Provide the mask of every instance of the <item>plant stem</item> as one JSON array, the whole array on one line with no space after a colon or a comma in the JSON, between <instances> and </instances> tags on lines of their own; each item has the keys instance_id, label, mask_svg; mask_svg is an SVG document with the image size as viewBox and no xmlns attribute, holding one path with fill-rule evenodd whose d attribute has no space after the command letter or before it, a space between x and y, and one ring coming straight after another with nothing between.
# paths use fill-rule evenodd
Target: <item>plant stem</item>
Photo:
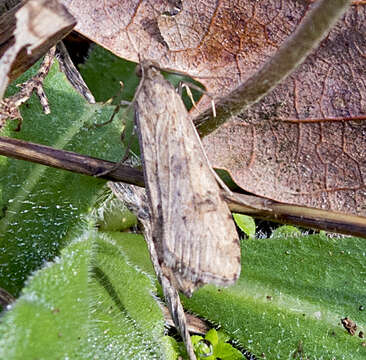
<instances>
[{"instance_id":1,"label":"plant stem","mask_svg":"<svg viewBox=\"0 0 366 360\"><path fill-rule=\"evenodd\" d=\"M268 93L297 68L328 33L337 20L342 16L351 3L351 0L319 0L315 2L293 34L288 38L274 55L257 72L241 85L216 103L216 116L213 115L212 109L207 110L194 119L197 130L201 137L202 137L212 132L232 117L247 109L248 107L257 102Z\"/></svg>"},{"instance_id":2,"label":"plant stem","mask_svg":"<svg viewBox=\"0 0 366 360\"><path fill-rule=\"evenodd\" d=\"M308 228L312 228L319 229L331 232L337 232L366 238L366 218L359 216L346 214L300 206L282 203L256 196L235 193L231 197L223 190L223 195L228 203L230 210L234 212L248 214L254 217L276 222L292 224ZM100 177L107 180L123 182L140 186L144 186L144 181L142 171L128 166L121 165L116 168L116 163L63 150L59 150L46 146L0 136L0 155L28 161L56 168L90 176L95 176L99 173L111 171L105 175Z\"/></svg>"},{"instance_id":3,"label":"plant stem","mask_svg":"<svg viewBox=\"0 0 366 360\"><path fill-rule=\"evenodd\" d=\"M107 180L124 182L140 186L144 186L144 181L142 171L131 167L121 165L117 169L116 163L79 154L73 152L55 149L47 146L28 142L21 140L0 136L0 155L6 156L22 160L29 161L40 164L85 175L98 177L98 174L106 173L106 175L99 177Z\"/></svg>"}]
</instances>

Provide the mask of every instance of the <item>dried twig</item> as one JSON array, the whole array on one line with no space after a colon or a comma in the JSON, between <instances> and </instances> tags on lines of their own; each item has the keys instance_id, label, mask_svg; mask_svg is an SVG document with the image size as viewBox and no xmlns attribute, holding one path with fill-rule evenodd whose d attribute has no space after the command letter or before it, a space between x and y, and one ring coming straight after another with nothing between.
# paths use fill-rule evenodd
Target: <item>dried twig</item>
<instances>
[{"instance_id":1,"label":"dried twig","mask_svg":"<svg viewBox=\"0 0 366 360\"><path fill-rule=\"evenodd\" d=\"M68 33L76 23L74 18L58 0L29 0L22 2L10 10L0 16L0 99L2 99L8 83L16 78L32 65L54 45ZM12 4L18 2L12 0Z\"/></svg>"},{"instance_id":2,"label":"dried twig","mask_svg":"<svg viewBox=\"0 0 366 360\"><path fill-rule=\"evenodd\" d=\"M0 130L4 125L7 120L19 120L18 130L20 129L22 118L19 110L19 106L27 101L35 91L39 98L45 115L50 113L47 97L43 89L43 82L49 71L54 59L55 53L55 47L53 47L46 55L36 75L25 82L17 86L20 87L20 91L11 97L1 100L0 105Z\"/></svg>"},{"instance_id":3,"label":"dried twig","mask_svg":"<svg viewBox=\"0 0 366 360\"><path fill-rule=\"evenodd\" d=\"M305 16L303 20L296 30L262 68L241 85L223 98L216 102L216 117L210 109L197 116L194 120L194 122L201 137L210 133L232 117L243 111L253 104L257 102L296 69L327 34L334 24L345 11L352 2L349 0L317 0L313 7Z\"/></svg>"},{"instance_id":4,"label":"dried twig","mask_svg":"<svg viewBox=\"0 0 366 360\"><path fill-rule=\"evenodd\" d=\"M172 285L171 281L167 275L165 275L159 261L158 252L159 252L158 245L154 236L154 221L147 197L144 189L122 183L109 183L109 186L115 195L136 215L143 226L144 237L149 249L150 257L156 274L163 290L169 312L176 327L179 331L186 346L190 359L194 360L196 359L190 337L184 311L179 296L178 292Z\"/></svg>"},{"instance_id":5,"label":"dried twig","mask_svg":"<svg viewBox=\"0 0 366 360\"><path fill-rule=\"evenodd\" d=\"M14 297L4 289L2 288L0 288L0 304L3 308L3 309L5 308L11 304L16 300L15 297Z\"/></svg>"},{"instance_id":6,"label":"dried twig","mask_svg":"<svg viewBox=\"0 0 366 360\"><path fill-rule=\"evenodd\" d=\"M366 218L361 216L352 215L307 207L282 203L252 195L245 195L233 192L231 197L225 191L223 193L231 211L239 213L248 214L252 216L270 221L297 225L307 228L311 228L363 237L366 238ZM106 174L100 177L107 180L123 182L140 186L144 186L144 181L142 171L128 166L121 166L115 167L116 163L46 146L15 139L0 136L0 155L6 156L49 166L56 168L90 176L105 172ZM253 203L252 207L247 205Z\"/></svg>"},{"instance_id":7,"label":"dried twig","mask_svg":"<svg viewBox=\"0 0 366 360\"><path fill-rule=\"evenodd\" d=\"M59 61L61 70L66 76L69 81L78 92L90 103L95 103L95 99L76 67L73 63L67 50L65 46L62 41L57 44L56 51L56 56Z\"/></svg>"},{"instance_id":8,"label":"dried twig","mask_svg":"<svg viewBox=\"0 0 366 360\"><path fill-rule=\"evenodd\" d=\"M187 326L188 330L190 333L199 334L203 335L206 334L210 327L206 324L207 323L198 317L186 312L185 314L187 322ZM168 308L162 304L160 304L164 317L165 321L165 324L170 327L175 327L175 325L173 321L169 312Z\"/></svg>"}]
</instances>

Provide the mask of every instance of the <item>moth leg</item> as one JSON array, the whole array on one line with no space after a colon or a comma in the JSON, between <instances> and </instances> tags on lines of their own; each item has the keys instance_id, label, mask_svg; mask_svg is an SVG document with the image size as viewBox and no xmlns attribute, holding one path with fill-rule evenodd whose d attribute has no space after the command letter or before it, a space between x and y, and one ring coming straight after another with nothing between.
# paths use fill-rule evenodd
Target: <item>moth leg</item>
<instances>
[{"instance_id":1,"label":"moth leg","mask_svg":"<svg viewBox=\"0 0 366 360\"><path fill-rule=\"evenodd\" d=\"M97 173L92 176L99 177L104 176L116 170L122 165L124 165L130 154L131 142L131 140L129 140L126 147L124 154L121 160L119 161L111 168L102 172ZM122 138L123 133L122 131L121 138Z\"/></svg>"},{"instance_id":2,"label":"moth leg","mask_svg":"<svg viewBox=\"0 0 366 360\"><path fill-rule=\"evenodd\" d=\"M99 124L94 124L95 127L101 127L106 125L112 122L120 110L122 106L127 106L127 107L123 113L124 114L128 112L132 106L133 104L132 102L121 100L116 106L109 120ZM120 88L117 94L110 99L105 102L104 104L108 104L112 102L115 99L121 96L123 89L123 84L124 83L120 82Z\"/></svg>"},{"instance_id":3,"label":"moth leg","mask_svg":"<svg viewBox=\"0 0 366 360\"><path fill-rule=\"evenodd\" d=\"M134 126L130 137L128 140L126 148L123 156L121 160L118 162L117 167L125 162L129 157L131 148L132 140L133 136L136 135L135 128L135 126ZM126 133L126 129L124 129L121 134L121 140L123 143Z\"/></svg>"},{"instance_id":4,"label":"moth leg","mask_svg":"<svg viewBox=\"0 0 366 360\"><path fill-rule=\"evenodd\" d=\"M137 65L136 71L141 78L141 80L136 90L133 98L131 102L121 101L116 107L111 117L111 119L100 125L102 126L107 124L113 121L114 116L118 113L121 107L122 106L127 104L127 107L123 113L123 115L129 112L129 111L135 103L136 99L142 88L144 79L145 78L144 67ZM95 175L93 175L98 177L103 176L115 170L122 164L126 161L129 155L130 151L131 143L131 139L127 145L125 152L122 159L111 169ZM125 129L121 135L122 142L125 135ZM124 83L120 82L121 87L120 92L122 91L123 84ZM135 129L133 127L133 136Z\"/></svg>"},{"instance_id":5,"label":"moth leg","mask_svg":"<svg viewBox=\"0 0 366 360\"><path fill-rule=\"evenodd\" d=\"M141 78L141 80L136 90L133 98L131 102L121 101L116 107L111 117L108 121L103 123L97 126L103 126L113 121L113 119L118 112L122 106L127 104L127 108L124 111L122 116L127 113L128 113L130 109L135 105L136 99L142 88L144 79L145 78L144 67L137 65L136 71ZM126 161L129 155L130 151L131 144L131 140L129 140L124 154L122 158L113 168L100 173L93 175L99 177L104 176L115 170ZM125 129L121 135L121 140L123 141L125 134ZM121 88L120 93L122 90L123 84L121 83ZM133 136L134 134L135 128L133 128Z\"/></svg>"},{"instance_id":6,"label":"moth leg","mask_svg":"<svg viewBox=\"0 0 366 360\"><path fill-rule=\"evenodd\" d=\"M99 177L104 176L114 171L120 167L122 165L123 165L128 158L130 154L130 152L132 141L132 136L135 135L135 129L134 127L131 136L128 141L122 159L117 162L112 168L96 174L94 174L94 176ZM114 116L118 113L120 108L125 105L127 104L128 106L123 113L127 113L129 109L132 104L132 102L122 101L116 107L110 119L107 121L101 124L95 125L98 126L103 126L112 122L114 118ZM120 138L122 143L123 142L124 142L125 135L126 133L126 129L124 129L121 134Z\"/></svg>"}]
</instances>

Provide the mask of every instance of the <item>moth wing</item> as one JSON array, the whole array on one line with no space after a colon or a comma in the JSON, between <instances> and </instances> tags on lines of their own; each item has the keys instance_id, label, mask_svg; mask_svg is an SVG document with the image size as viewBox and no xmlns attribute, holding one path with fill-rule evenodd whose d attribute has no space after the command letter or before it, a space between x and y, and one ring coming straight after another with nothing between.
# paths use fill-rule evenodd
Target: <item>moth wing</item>
<instances>
[{"instance_id":1,"label":"moth wing","mask_svg":"<svg viewBox=\"0 0 366 360\"><path fill-rule=\"evenodd\" d=\"M204 153L201 144L181 99L170 84L159 73L146 79L137 99L136 116L137 124L140 128L140 145L144 163L144 172L154 225L153 236L162 270L180 290L189 295L198 287L207 283L225 286L234 283L240 273L240 249L238 236L227 204L221 197L221 191Z\"/></svg>"},{"instance_id":2,"label":"moth wing","mask_svg":"<svg viewBox=\"0 0 366 360\"><path fill-rule=\"evenodd\" d=\"M191 292L197 287L203 284L210 283L222 286L229 285L236 281L240 273L240 249L238 235L229 208L221 196L221 190L202 150L201 146L188 117L181 119L181 125L187 127L183 132L186 136L179 136L180 130L174 138L179 139L176 148L181 155L170 154L169 161L171 180L166 190L161 192L163 219L163 239L164 263L166 267L172 269L180 289L187 293Z\"/></svg>"}]
</instances>

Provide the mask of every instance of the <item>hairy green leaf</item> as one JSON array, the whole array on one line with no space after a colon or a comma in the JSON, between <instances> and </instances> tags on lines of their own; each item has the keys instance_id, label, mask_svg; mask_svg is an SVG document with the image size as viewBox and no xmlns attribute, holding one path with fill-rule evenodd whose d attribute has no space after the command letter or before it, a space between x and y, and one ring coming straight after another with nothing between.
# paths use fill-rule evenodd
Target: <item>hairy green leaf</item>
<instances>
[{"instance_id":1,"label":"hairy green leaf","mask_svg":"<svg viewBox=\"0 0 366 360\"><path fill-rule=\"evenodd\" d=\"M192 311L222 326L222 329L239 342L241 346L257 356L263 353L269 359L288 359L298 351L298 343L302 344L302 358L323 359L341 358L363 359L366 355L366 350L358 336L351 336L340 324L340 319L347 316L357 323L358 331L365 331L366 325L364 314L360 309L366 304L366 295L364 289L364 275L366 271L366 245L363 239L344 237L328 237L321 235L298 236L275 237L270 239L245 240L242 244L242 275L236 285L226 289L207 286L196 292L191 299L184 299L185 306Z\"/></svg>"},{"instance_id":2,"label":"hairy green leaf","mask_svg":"<svg viewBox=\"0 0 366 360\"><path fill-rule=\"evenodd\" d=\"M351 336L339 323L346 315L357 323L359 331L365 331L366 326L363 309L366 305L366 296L364 290L364 275L366 271L366 245L363 239L320 235L301 235L292 233L292 235L263 239L243 240L242 245L242 274L237 284L228 288L219 288L212 286L206 286L195 293L191 299L182 297L186 309L205 318L218 325L243 348L260 358L262 352L268 359L277 358L288 358L297 352L301 341L302 345L303 358L320 359L344 358L363 359L366 355L366 350L362 344L363 340L356 336ZM145 244L132 238L120 243L127 257L142 270L153 275L153 271ZM112 237L116 242L121 235L113 232ZM218 334L221 342L227 341L227 337L221 338L221 330Z\"/></svg>"},{"instance_id":3,"label":"hairy green leaf","mask_svg":"<svg viewBox=\"0 0 366 360\"><path fill-rule=\"evenodd\" d=\"M46 261L51 260L68 241L68 233L73 235L82 231L83 218L89 211L105 181L100 179L84 176L0 156L0 286L14 295L18 294L26 278L30 272L38 268ZM3 135L52 146L56 148L68 150L116 161L122 157L123 149L120 139L121 126L118 122L98 128L94 127L93 123L107 121L112 113L113 107L96 104L89 104L73 89L59 69L55 63L43 84L50 104L51 114L47 115L43 114L38 98L34 95L21 109L24 121L20 133L13 132L14 124L10 123L2 132ZM37 71L37 64L16 82L24 81ZM16 91L14 86L9 89L9 93Z\"/></svg>"},{"instance_id":4,"label":"hairy green leaf","mask_svg":"<svg viewBox=\"0 0 366 360\"><path fill-rule=\"evenodd\" d=\"M3 318L0 328L0 358L9 360L16 359L137 359L165 359L165 352L174 354L174 350L170 344L162 340L164 333L164 325L162 313L158 304L151 295L156 290L150 277L128 261L119 243L105 235L88 230L64 249L58 259L33 275L25 287L21 296ZM120 241L132 236L128 234L120 234Z\"/></svg>"}]
</instances>

